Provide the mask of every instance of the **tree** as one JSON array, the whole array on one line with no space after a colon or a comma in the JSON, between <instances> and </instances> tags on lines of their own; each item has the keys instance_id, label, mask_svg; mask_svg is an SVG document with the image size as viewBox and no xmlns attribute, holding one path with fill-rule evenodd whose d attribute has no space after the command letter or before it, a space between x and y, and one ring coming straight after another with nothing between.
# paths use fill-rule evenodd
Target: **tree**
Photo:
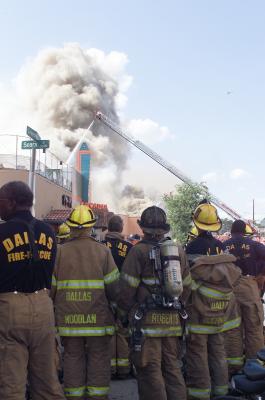
<instances>
[{"instance_id":1,"label":"tree","mask_svg":"<svg viewBox=\"0 0 265 400\"><path fill-rule=\"evenodd\" d=\"M198 205L201 200L206 199L210 200L210 195L207 187L203 184L196 184L196 183L189 185L185 183L176 186L176 192L164 195L164 199L166 206L168 218L171 228L172 235L176 240L182 244L186 242L188 234L192 226L192 213Z\"/></svg>"}]
</instances>

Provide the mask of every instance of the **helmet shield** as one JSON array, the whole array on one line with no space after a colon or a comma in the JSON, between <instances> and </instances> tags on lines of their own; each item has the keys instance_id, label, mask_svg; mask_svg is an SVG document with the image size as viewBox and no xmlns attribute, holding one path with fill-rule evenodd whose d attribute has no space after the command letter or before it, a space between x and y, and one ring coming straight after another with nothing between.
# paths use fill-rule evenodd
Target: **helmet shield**
<instances>
[{"instance_id":1,"label":"helmet shield","mask_svg":"<svg viewBox=\"0 0 265 400\"><path fill-rule=\"evenodd\" d=\"M87 206L83 205L80 205L74 208L66 222L69 227L74 228L80 229L84 228L90 228L94 226L96 222L96 217L91 209Z\"/></svg>"},{"instance_id":2,"label":"helmet shield","mask_svg":"<svg viewBox=\"0 0 265 400\"><path fill-rule=\"evenodd\" d=\"M193 214L193 221L196 227L201 230L205 231L216 232L220 230L222 226L222 224L221 220L218 215L217 210L212 204L200 204L196 209Z\"/></svg>"}]
</instances>

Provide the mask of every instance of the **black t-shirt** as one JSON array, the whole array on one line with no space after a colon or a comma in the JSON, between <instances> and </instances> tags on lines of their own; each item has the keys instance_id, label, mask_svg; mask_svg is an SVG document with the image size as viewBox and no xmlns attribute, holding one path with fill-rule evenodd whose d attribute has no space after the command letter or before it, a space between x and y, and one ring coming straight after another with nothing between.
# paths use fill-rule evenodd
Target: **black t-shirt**
<instances>
[{"instance_id":1,"label":"black t-shirt","mask_svg":"<svg viewBox=\"0 0 265 400\"><path fill-rule=\"evenodd\" d=\"M56 240L52 229L45 223L34 218L29 211L20 211L13 215L7 222L0 224L0 293L16 291L20 292L29 293L45 288L50 289L52 276L56 254ZM35 242L35 252L30 244L30 231L29 224L32 224L33 239ZM35 259L33 259L32 253L35 253Z\"/></svg>"},{"instance_id":2,"label":"black t-shirt","mask_svg":"<svg viewBox=\"0 0 265 400\"><path fill-rule=\"evenodd\" d=\"M251 275L256 276L261 273L265 272L265 246L258 242L256 242L249 238L239 234L233 234L231 238L223 243L227 251L235 256L238 260L234 263L242 270L243 275Z\"/></svg>"},{"instance_id":3,"label":"black t-shirt","mask_svg":"<svg viewBox=\"0 0 265 400\"><path fill-rule=\"evenodd\" d=\"M117 266L120 271L122 266L122 265L130 249L133 247L131 243L123 239L121 235L115 232L110 232L106 234L105 239L103 242L106 246L110 248L112 255Z\"/></svg>"},{"instance_id":4,"label":"black t-shirt","mask_svg":"<svg viewBox=\"0 0 265 400\"><path fill-rule=\"evenodd\" d=\"M202 232L197 238L188 243L187 247L186 248L186 252L187 254L196 255L217 255L223 252L225 248L222 242L213 237L213 235L209 232Z\"/></svg>"}]
</instances>

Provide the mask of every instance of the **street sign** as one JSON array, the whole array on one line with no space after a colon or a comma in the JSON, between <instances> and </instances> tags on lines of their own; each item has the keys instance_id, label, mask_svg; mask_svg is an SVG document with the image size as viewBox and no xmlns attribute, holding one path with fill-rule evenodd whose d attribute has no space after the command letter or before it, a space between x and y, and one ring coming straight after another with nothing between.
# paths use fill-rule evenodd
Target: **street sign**
<instances>
[{"instance_id":1,"label":"street sign","mask_svg":"<svg viewBox=\"0 0 265 400\"><path fill-rule=\"evenodd\" d=\"M50 141L48 140L38 140L36 141L22 141L22 149L45 149L49 148Z\"/></svg>"},{"instance_id":2,"label":"street sign","mask_svg":"<svg viewBox=\"0 0 265 400\"><path fill-rule=\"evenodd\" d=\"M39 132L37 132L28 126L27 125L27 130L26 132L29 137L35 141L41 140L41 138L39 134L37 133Z\"/></svg>"}]
</instances>

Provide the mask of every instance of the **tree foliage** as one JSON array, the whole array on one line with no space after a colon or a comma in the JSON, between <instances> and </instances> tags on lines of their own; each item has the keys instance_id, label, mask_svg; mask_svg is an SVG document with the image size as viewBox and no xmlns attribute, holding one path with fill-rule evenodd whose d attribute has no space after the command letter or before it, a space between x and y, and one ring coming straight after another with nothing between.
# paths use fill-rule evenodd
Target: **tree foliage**
<instances>
[{"instance_id":1,"label":"tree foliage","mask_svg":"<svg viewBox=\"0 0 265 400\"><path fill-rule=\"evenodd\" d=\"M168 219L171 226L171 231L173 238L177 239L177 241L183 244L186 242L188 234L192 226L192 213L198 205L201 200L206 199L210 200L210 195L206 186L202 184L194 184L190 185L183 183L183 184L176 186L176 191L173 193L167 194L163 197L166 205Z\"/></svg>"}]
</instances>

